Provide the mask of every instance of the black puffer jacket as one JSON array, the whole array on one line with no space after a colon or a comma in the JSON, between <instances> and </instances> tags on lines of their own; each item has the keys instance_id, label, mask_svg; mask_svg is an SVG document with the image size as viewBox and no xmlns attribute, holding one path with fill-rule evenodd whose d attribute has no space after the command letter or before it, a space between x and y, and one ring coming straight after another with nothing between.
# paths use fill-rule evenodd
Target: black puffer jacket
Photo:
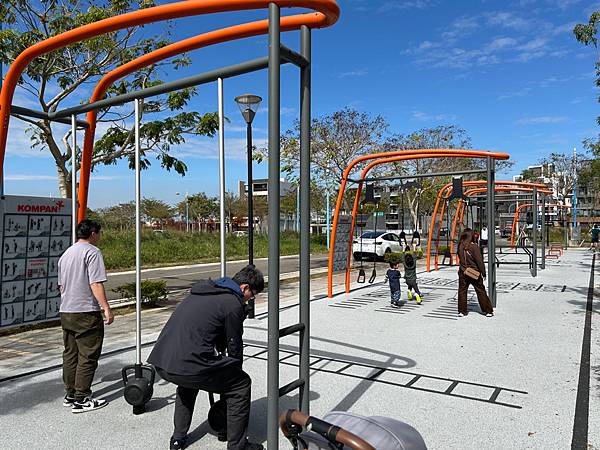
<instances>
[{"instance_id":1,"label":"black puffer jacket","mask_svg":"<svg viewBox=\"0 0 600 450\"><path fill-rule=\"evenodd\" d=\"M217 280L204 280L194 284L189 295L176 309L164 327L147 361L169 373L180 375L193 375L234 364L242 365L243 351L242 339L245 310L243 302L243 295L238 285L229 278L225 277ZM217 355L227 349L227 356Z\"/></svg>"}]
</instances>

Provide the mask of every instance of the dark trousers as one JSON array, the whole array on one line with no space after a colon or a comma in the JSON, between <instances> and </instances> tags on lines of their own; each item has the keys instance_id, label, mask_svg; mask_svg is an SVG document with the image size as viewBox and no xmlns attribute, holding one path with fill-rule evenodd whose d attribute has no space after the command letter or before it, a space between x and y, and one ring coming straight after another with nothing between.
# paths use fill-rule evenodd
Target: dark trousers
<instances>
[{"instance_id":1,"label":"dark trousers","mask_svg":"<svg viewBox=\"0 0 600 450\"><path fill-rule=\"evenodd\" d=\"M173 438L184 438L188 433L191 423L196 398L199 390L221 394L221 398L226 400L227 410L227 430L228 450L242 450L246 445L251 399L251 378L238 366L231 365L221 369L191 376L172 374L157 367L157 371L162 378L177 385L174 418L174 429Z\"/></svg>"},{"instance_id":2,"label":"dark trousers","mask_svg":"<svg viewBox=\"0 0 600 450\"><path fill-rule=\"evenodd\" d=\"M63 379L67 396L72 397L79 401L91 395L91 386L101 353L104 335L104 323L100 312L85 312L81 313L60 313L64 344L63 361Z\"/></svg>"},{"instance_id":3,"label":"dark trousers","mask_svg":"<svg viewBox=\"0 0 600 450\"><path fill-rule=\"evenodd\" d=\"M416 279L415 281L406 281L407 286L408 290L414 290L417 295L421 296L421 293L418 287Z\"/></svg>"},{"instance_id":4,"label":"dark trousers","mask_svg":"<svg viewBox=\"0 0 600 450\"><path fill-rule=\"evenodd\" d=\"M467 293L469 285L473 286L476 292L478 300L481 310L485 313L493 313L493 308L489 298L486 292L482 276L475 280L469 277L465 276L463 270L459 271L458 296L458 312L465 314L468 312L467 299Z\"/></svg>"}]
</instances>

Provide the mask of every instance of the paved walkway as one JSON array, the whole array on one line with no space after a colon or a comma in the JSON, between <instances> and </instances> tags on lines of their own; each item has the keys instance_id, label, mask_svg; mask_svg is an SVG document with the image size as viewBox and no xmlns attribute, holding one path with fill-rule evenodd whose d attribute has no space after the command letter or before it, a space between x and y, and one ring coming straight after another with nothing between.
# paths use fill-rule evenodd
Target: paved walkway
<instances>
[{"instance_id":1,"label":"paved walkway","mask_svg":"<svg viewBox=\"0 0 600 450\"><path fill-rule=\"evenodd\" d=\"M598 306L589 288L593 254L572 249L558 261L551 261L535 280L519 266L501 266L498 272L498 306L494 318L484 318L474 298L470 300L470 315L459 319L456 315L456 268L420 275L420 285L425 294L422 306L407 301L399 308L390 308L387 286L380 282L330 300L324 299L325 279L313 279L312 290L311 411L318 416L335 409L349 410L359 414L388 416L408 422L420 431L430 449L600 449L600 342L596 331ZM0 383L0 428L4 447L50 448L165 449L171 431L174 388L161 380L156 384L154 397L146 414L134 417L122 397L121 367L134 362L133 350L118 350L133 344L134 329L132 316L123 316L107 330L106 355L101 361L94 388L96 395L110 399L110 406L92 414L74 415L59 405L63 395L59 369L55 369ZM1 339L0 379L28 371L60 364L60 331L53 328ZM254 380L250 436L265 442L266 390L266 315L246 323L245 368ZM206 420L208 403L200 394L194 419L191 449L225 449L210 432ZM290 336L281 341L281 386L297 377L297 337ZM173 306L144 312L144 343L155 339ZM282 285L282 301L293 306L297 291L297 283ZM298 309L294 306L281 311L281 327L297 322ZM297 405L296 395L281 398L281 409ZM581 358L587 335L592 349ZM281 440L281 449L292 448ZM149 344L143 351L144 358L151 348Z\"/></svg>"}]
</instances>

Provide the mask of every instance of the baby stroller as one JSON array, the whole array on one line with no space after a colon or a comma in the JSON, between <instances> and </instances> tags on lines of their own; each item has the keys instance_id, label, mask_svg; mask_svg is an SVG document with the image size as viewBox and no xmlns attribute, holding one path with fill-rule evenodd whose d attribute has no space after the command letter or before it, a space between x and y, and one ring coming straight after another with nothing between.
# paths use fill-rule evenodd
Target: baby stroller
<instances>
[{"instance_id":1,"label":"baby stroller","mask_svg":"<svg viewBox=\"0 0 600 450\"><path fill-rule=\"evenodd\" d=\"M289 410L281 414L279 422L281 430L292 445L294 450L426 450L425 442L417 430L403 422L385 417L376 416L366 417L346 412L334 411L325 415L322 420L305 414L297 410Z\"/></svg>"}]
</instances>

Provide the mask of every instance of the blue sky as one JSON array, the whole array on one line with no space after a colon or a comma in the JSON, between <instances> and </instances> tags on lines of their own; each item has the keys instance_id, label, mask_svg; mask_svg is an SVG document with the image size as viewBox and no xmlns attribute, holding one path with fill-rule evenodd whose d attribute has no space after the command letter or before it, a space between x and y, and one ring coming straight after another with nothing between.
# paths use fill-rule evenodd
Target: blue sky
<instances>
[{"instance_id":1,"label":"blue sky","mask_svg":"<svg viewBox=\"0 0 600 450\"><path fill-rule=\"evenodd\" d=\"M574 146L580 149L582 139L598 134L595 118L598 114L597 91L594 85L595 50L576 43L571 30L577 22L586 22L591 12L600 8L600 2L573 0L458 1L426 0L339 0L343 12L338 23L331 28L313 31L313 116L325 115L348 106L373 114L382 114L390 125L389 131L405 133L442 124L457 124L471 135L474 148L508 152L515 163L513 171L498 178L506 178L551 152L571 152ZM175 193L204 191L214 196L218 191L218 143L216 139L192 138L174 152L188 164L189 172L185 177L162 171L157 163L142 176L143 195L174 203L181 199ZM31 148L22 123L12 118L5 169L7 194L40 195L58 195L54 162L48 154ZM233 98L249 91L267 99L267 80L266 71L225 80L225 113L231 120L226 130L227 189L236 192L238 179L245 179L245 125ZM191 52L192 66L163 77L168 80L267 55L266 37L258 37ZM134 193L134 176L123 164L100 168L92 176L90 207L95 208L132 200ZM266 10L183 19L172 29L176 40L222 27L265 18ZM284 66L282 70L282 131L290 127L298 112L298 74L296 68ZM201 112L216 111L217 83L199 87L199 94L189 106ZM267 145L267 110L262 106L254 122L255 145ZM18 92L14 104L35 107L35 100L23 92ZM298 49L299 34L294 32L283 35L283 43ZM267 163L254 166L255 177L267 177ZM68 103L76 104L90 94L83 90ZM146 26L147 32L160 32L161 24Z\"/></svg>"}]
</instances>

